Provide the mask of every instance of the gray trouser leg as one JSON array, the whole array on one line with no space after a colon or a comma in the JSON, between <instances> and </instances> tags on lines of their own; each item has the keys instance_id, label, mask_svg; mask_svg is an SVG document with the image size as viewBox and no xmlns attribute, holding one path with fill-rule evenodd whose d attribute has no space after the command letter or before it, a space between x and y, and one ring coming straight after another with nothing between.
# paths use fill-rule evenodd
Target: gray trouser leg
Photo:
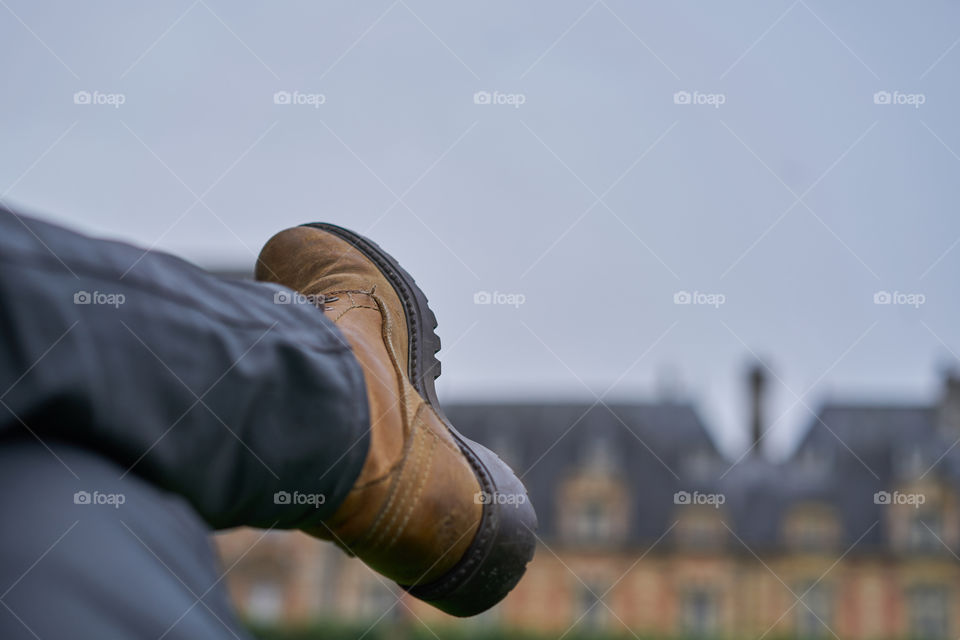
<instances>
[{"instance_id":1,"label":"gray trouser leg","mask_svg":"<svg viewBox=\"0 0 960 640\"><path fill-rule=\"evenodd\" d=\"M288 292L278 285L223 280L179 259L116 242L90 238L0 207L0 438L36 438L55 452L64 441L95 451L160 488L185 497L207 524L217 529L243 525L305 529L333 513L361 471L369 443L369 416L362 370L334 323L307 301L276 304L276 296ZM275 494L322 494L323 504L275 501Z\"/></svg>"},{"instance_id":2,"label":"gray trouser leg","mask_svg":"<svg viewBox=\"0 0 960 640\"><path fill-rule=\"evenodd\" d=\"M0 446L0 512L4 521L0 533L0 638L7 640L30 639L89 638L99 640L142 638L151 639L247 639L229 604L222 575L207 535L208 529L184 498L162 491L131 473L120 478L124 469L96 454L64 445L56 450L75 477L37 441L26 441Z\"/></svg>"}]
</instances>

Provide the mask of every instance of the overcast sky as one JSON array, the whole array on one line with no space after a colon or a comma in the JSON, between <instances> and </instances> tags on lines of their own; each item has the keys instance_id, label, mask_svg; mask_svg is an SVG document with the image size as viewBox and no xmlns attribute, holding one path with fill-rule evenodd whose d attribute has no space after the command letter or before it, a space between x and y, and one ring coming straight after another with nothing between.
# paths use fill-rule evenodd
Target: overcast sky
<instances>
[{"instance_id":1,"label":"overcast sky","mask_svg":"<svg viewBox=\"0 0 960 640\"><path fill-rule=\"evenodd\" d=\"M331 221L366 233L398 257L426 291L437 313L444 346L441 398L650 400L670 391L693 400L725 452L735 456L746 446L745 367L756 354L773 370L768 411L768 450L783 454L810 423L812 413L826 401L927 402L939 393L941 370L959 354L958 244L960 5L950 2L781 0L758 2L428 2L417 0L363 2L37 2L1 0L0 13L3 100L0 104L0 198L72 227L170 251L209 267L247 269L270 234L303 221ZM475 305L475 293L513 294ZM873 303L879 291L902 294L887 304ZM675 294L686 291L692 304L675 304Z\"/></svg>"}]
</instances>

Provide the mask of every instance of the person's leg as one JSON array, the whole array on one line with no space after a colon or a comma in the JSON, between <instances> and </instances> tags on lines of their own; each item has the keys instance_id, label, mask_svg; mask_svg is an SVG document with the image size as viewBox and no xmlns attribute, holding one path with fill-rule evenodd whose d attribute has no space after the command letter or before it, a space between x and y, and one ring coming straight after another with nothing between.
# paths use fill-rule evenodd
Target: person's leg
<instances>
[{"instance_id":1,"label":"person's leg","mask_svg":"<svg viewBox=\"0 0 960 640\"><path fill-rule=\"evenodd\" d=\"M289 528L315 524L333 512L357 478L369 446L369 419L362 370L338 330L319 310L278 285L223 280L179 259L116 242L94 239L0 208L0 438L32 436L50 448L49 456L62 459L65 474L73 471L55 442L72 442L104 455L120 465L118 475L134 472L162 489L184 496L211 527L243 525ZM296 492L307 501L285 500Z\"/></svg>"},{"instance_id":2,"label":"person's leg","mask_svg":"<svg viewBox=\"0 0 960 640\"><path fill-rule=\"evenodd\" d=\"M0 511L3 515L0 540L0 638L6 639L96 638L102 640L141 638L233 640L248 637L232 610L204 524L184 499L160 490L132 474L120 478L123 468L96 454L70 446L57 447L63 466L43 446L32 439L6 443L0 450Z\"/></svg>"},{"instance_id":3,"label":"person's leg","mask_svg":"<svg viewBox=\"0 0 960 640\"><path fill-rule=\"evenodd\" d=\"M71 473L53 440L74 442L104 455L162 489L182 495L213 528L240 525L294 527L331 540L432 605L458 616L474 615L496 604L515 586L533 554L536 517L520 480L494 453L460 435L443 416L432 382L438 374L436 322L422 292L391 256L365 238L335 226L314 224L280 233L269 242L258 259L257 277L275 285L223 281L172 257L83 236L0 210L0 390L0 404L11 416L0 419L0 440L29 431ZM509 493L511 508L494 497Z\"/></svg>"}]
</instances>

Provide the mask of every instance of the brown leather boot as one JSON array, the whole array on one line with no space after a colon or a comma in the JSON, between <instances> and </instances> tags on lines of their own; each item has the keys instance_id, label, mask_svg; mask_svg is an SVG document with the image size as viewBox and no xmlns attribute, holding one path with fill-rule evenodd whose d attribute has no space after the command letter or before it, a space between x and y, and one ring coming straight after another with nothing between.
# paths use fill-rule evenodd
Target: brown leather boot
<instances>
[{"instance_id":1,"label":"brown leather boot","mask_svg":"<svg viewBox=\"0 0 960 640\"><path fill-rule=\"evenodd\" d=\"M414 595L451 614L461 616L478 614L499 602L520 579L535 549L536 517L522 484L506 464L484 447L463 437L451 426L439 407L433 383L440 371L435 355L441 345L433 330L437 323L422 292L394 259L369 240L335 225L316 223L281 231L264 246L257 264L256 279L279 283L314 298L345 336L364 371L371 419L370 444L364 466L350 493L321 529L307 532L332 541Z\"/></svg>"}]
</instances>

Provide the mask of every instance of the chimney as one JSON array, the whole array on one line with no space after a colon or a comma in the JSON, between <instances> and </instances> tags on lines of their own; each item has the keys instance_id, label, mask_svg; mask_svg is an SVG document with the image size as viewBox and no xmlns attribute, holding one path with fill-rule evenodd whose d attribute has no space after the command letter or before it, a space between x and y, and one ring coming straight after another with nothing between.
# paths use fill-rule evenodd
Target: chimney
<instances>
[{"instance_id":1,"label":"chimney","mask_svg":"<svg viewBox=\"0 0 960 640\"><path fill-rule=\"evenodd\" d=\"M750 425L751 443L754 455L761 455L761 449L760 444L764 429L763 420L763 395L766 378L763 366L759 361L749 369L748 378L750 397Z\"/></svg>"},{"instance_id":2,"label":"chimney","mask_svg":"<svg viewBox=\"0 0 960 640\"><path fill-rule=\"evenodd\" d=\"M943 391L938 405L937 420L939 429L946 437L955 438L960 428L960 375L954 367L944 370L944 382Z\"/></svg>"}]
</instances>

